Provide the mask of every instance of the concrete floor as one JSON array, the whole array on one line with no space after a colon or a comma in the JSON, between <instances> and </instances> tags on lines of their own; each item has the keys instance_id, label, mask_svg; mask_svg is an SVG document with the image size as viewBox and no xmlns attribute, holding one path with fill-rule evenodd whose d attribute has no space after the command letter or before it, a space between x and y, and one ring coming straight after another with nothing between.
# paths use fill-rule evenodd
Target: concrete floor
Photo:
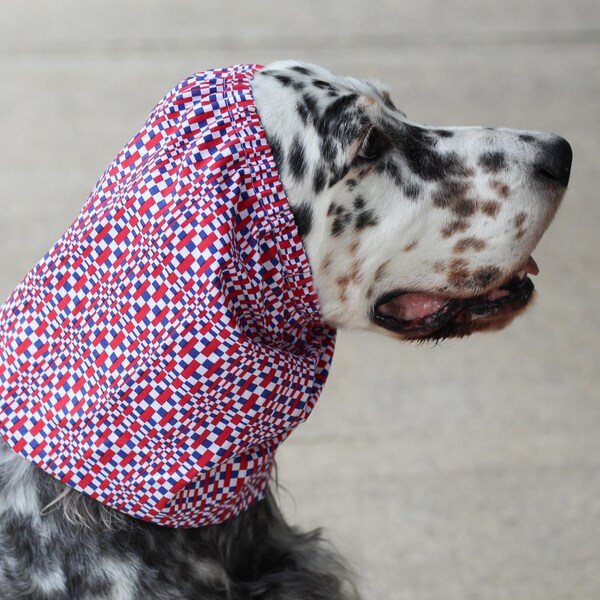
<instances>
[{"instance_id":1,"label":"concrete floor","mask_svg":"<svg viewBox=\"0 0 600 600\"><path fill-rule=\"evenodd\" d=\"M0 127L4 150L0 155L0 295L4 298L69 224L106 164L142 123L155 101L184 75L208 67L292 57L319 63L339 72L387 81L396 101L414 120L442 125L475 124L554 131L570 139L576 154L571 189L552 227L534 255L542 270L536 280L539 297L536 307L505 332L432 347L407 346L376 335L341 333L330 381L311 419L284 445L279 456L282 499L288 518L306 527L322 525L359 574L365 598L385 600L597 600L600 596L600 319L597 300L600 296L600 7L598 0L509 0L494 2L428 0L267 2L131 1L82 2L78 0L5 0L0 23Z\"/></svg>"}]
</instances>

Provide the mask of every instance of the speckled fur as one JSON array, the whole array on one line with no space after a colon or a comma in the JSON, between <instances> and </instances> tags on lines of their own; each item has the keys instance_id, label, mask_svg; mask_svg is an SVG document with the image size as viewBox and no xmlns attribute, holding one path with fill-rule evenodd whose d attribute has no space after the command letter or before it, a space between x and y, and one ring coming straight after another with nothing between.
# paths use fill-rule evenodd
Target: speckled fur
<instances>
[{"instance_id":1,"label":"speckled fur","mask_svg":"<svg viewBox=\"0 0 600 600\"><path fill-rule=\"evenodd\" d=\"M270 65L254 81L255 98L286 189L303 235L325 319L337 327L374 329L371 319L374 300L394 290L423 291L461 299L490 290L507 281L526 261L554 215L564 190L546 185L538 176L540 158L557 139L550 134L478 127L433 127L412 122L392 103L389 92L381 83L340 77L321 67L285 61ZM361 156L361 149L374 134L380 151L370 159ZM452 257L462 259L460 274L452 264ZM378 271L385 264L385 277Z\"/></svg>"},{"instance_id":2,"label":"speckled fur","mask_svg":"<svg viewBox=\"0 0 600 600\"><path fill-rule=\"evenodd\" d=\"M301 533L285 523L271 495L237 518L216 526L187 529L172 529L136 520L121 514L64 486L10 450L4 443L0 441L0 599L14 600L246 600L251 598L275 600L330 600L355 598L354 591L345 568L332 549L321 541L319 532Z\"/></svg>"}]
</instances>

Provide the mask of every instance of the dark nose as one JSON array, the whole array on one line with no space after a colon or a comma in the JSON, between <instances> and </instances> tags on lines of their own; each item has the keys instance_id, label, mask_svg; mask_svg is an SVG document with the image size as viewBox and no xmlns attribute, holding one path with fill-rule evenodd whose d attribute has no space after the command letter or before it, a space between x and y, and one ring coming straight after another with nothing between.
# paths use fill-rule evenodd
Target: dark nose
<instances>
[{"instance_id":1,"label":"dark nose","mask_svg":"<svg viewBox=\"0 0 600 600\"><path fill-rule=\"evenodd\" d=\"M570 178L572 159L572 149L569 143L561 137L556 136L553 140L544 144L541 157L537 166L538 173L542 176L557 182L567 187Z\"/></svg>"}]
</instances>

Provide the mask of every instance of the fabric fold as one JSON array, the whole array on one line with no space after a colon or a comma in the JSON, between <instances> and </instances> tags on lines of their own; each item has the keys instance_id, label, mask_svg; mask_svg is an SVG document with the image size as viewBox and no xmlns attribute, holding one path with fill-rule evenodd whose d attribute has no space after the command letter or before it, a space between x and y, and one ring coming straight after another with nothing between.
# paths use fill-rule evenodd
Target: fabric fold
<instances>
[{"instance_id":1,"label":"fabric fold","mask_svg":"<svg viewBox=\"0 0 600 600\"><path fill-rule=\"evenodd\" d=\"M24 279L0 310L0 432L13 449L62 482L130 516L168 526L185 527L215 524L239 514L264 495L277 446L309 415L325 382L333 355L335 331L323 324L307 258L253 100L251 84L259 65L245 65L195 74L179 83L154 109L145 124L107 168L72 226Z\"/></svg>"}]
</instances>

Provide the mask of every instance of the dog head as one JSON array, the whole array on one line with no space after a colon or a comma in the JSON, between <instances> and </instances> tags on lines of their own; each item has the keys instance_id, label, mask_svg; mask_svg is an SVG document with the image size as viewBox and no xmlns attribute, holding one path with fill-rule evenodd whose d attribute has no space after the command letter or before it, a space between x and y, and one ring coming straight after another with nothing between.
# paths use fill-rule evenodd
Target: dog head
<instances>
[{"instance_id":1,"label":"dog head","mask_svg":"<svg viewBox=\"0 0 600 600\"><path fill-rule=\"evenodd\" d=\"M502 328L527 307L533 295L533 284L528 275L538 273L531 254L552 219L568 185L572 155L570 146L563 138L545 133L475 127L433 127L412 122L393 103L387 90L377 83L338 76L320 67L288 61L271 64L257 75L253 86L256 103L309 258L325 321L337 327L385 329L405 339L435 339L467 335L475 331Z\"/></svg>"}]
</instances>

